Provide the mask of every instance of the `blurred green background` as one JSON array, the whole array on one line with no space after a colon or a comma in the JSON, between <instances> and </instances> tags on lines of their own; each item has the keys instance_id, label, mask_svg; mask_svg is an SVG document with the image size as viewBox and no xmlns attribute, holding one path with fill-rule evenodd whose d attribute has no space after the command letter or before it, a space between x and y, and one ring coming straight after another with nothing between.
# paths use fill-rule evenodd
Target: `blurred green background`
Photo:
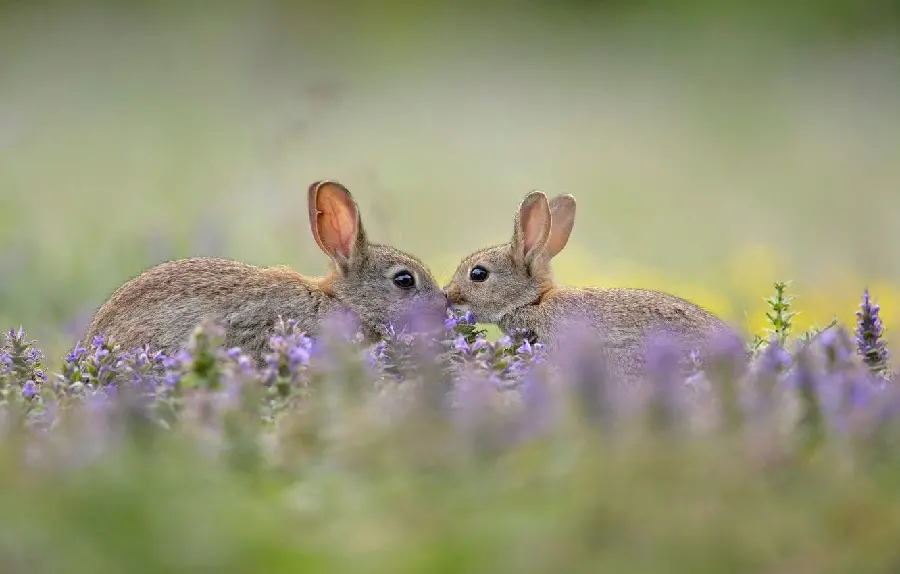
<instances>
[{"instance_id":1,"label":"blurred green background","mask_svg":"<svg viewBox=\"0 0 900 574\"><path fill-rule=\"evenodd\" d=\"M187 255L222 255L260 264L284 263L310 274L321 272L326 261L309 236L303 202L309 181L338 178L355 193L371 236L423 256L443 282L462 254L508 238L517 201L530 189L574 193L580 204L573 240L556 264L561 282L652 286L690 297L754 331L760 327L762 299L776 279L793 279L803 323L851 317L863 285L871 285L889 326L900 323L900 224L900 3L884 1L812 0L588 2L257 2L8 2L0 4L0 325L23 325L54 353L73 343L93 310L115 287L153 263Z\"/></svg>"}]
</instances>

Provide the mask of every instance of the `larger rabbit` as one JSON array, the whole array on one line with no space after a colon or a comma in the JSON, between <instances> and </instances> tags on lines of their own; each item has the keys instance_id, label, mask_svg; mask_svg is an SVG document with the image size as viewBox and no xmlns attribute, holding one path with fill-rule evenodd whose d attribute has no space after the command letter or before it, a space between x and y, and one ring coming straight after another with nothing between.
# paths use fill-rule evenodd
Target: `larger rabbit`
<instances>
[{"instance_id":1,"label":"larger rabbit","mask_svg":"<svg viewBox=\"0 0 900 574\"><path fill-rule=\"evenodd\" d=\"M225 326L227 347L238 346L259 363L263 358L278 315L297 320L299 328L315 338L326 316L337 310L348 309L357 315L369 340L377 340L385 324L415 309L433 310L441 315L447 311L446 299L428 268L417 258L392 247L368 242L357 205L347 188L338 182L327 180L313 183L308 189L309 222L313 238L331 261L330 271L324 277L306 277L286 267L260 267L220 258L189 258L159 264L130 280L112 294L97 312L85 336L85 341L90 343L98 334L110 337L126 349L148 344L168 354L186 345L193 329L204 320L216 320Z\"/></svg>"},{"instance_id":2,"label":"larger rabbit","mask_svg":"<svg viewBox=\"0 0 900 574\"><path fill-rule=\"evenodd\" d=\"M611 372L628 381L643 376L648 336L667 335L682 346L685 352L704 349L717 336L738 338L726 323L700 307L676 296L652 290L625 288L570 288L557 285L552 276L550 262L567 244L575 222L576 200L566 193L549 200L542 191L533 191L518 205L511 242L479 250L463 258L450 282L443 288L452 306L469 310L479 322L498 324L503 330L522 329L530 331L553 351L577 320L602 342Z\"/></svg>"}]
</instances>

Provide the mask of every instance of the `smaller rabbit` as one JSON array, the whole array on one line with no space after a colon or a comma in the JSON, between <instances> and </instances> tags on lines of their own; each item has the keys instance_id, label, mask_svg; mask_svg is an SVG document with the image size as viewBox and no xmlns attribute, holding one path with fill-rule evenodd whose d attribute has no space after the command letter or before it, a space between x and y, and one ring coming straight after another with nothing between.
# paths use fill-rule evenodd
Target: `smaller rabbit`
<instances>
[{"instance_id":1,"label":"smaller rabbit","mask_svg":"<svg viewBox=\"0 0 900 574\"><path fill-rule=\"evenodd\" d=\"M532 191L518 206L511 242L478 251L464 258L444 290L451 305L458 309L468 309L479 322L498 324L504 330L523 329L531 332L552 351L577 320L601 341L611 373L627 381L643 377L647 337L654 335L667 335L684 346L686 367L688 350L701 351L717 335L738 337L723 321L690 302L666 293L643 289L621 288L569 288L556 285L552 276L550 262L567 244L575 222L576 202L573 196L564 193L549 200L542 191Z\"/></svg>"},{"instance_id":2,"label":"smaller rabbit","mask_svg":"<svg viewBox=\"0 0 900 574\"><path fill-rule=\"evenodd\" d=\"M89 344L97 335L105 335L127 349L147 344L168 354L185 346L194 328L203 321L212 320L224 325L227 347L239 346L259 364L268 351L268 341L278 317L297 320L299 328L316 337L324 318L336 310L350 310L359 318L368 341L373 342L383 335L385 324L417 311L434 312L443 317L447 309L446 298L428 268L415 257L391 247L368 242L356 203L347 188L334 180L314 182L308 189L309 222L313 238L331 260L330 271L323 277L306 277L286 267L260 267L225 259L200 257L177 260L156 265L123 285L99 308L83 340Z\"/></svg>"}]
</instances>

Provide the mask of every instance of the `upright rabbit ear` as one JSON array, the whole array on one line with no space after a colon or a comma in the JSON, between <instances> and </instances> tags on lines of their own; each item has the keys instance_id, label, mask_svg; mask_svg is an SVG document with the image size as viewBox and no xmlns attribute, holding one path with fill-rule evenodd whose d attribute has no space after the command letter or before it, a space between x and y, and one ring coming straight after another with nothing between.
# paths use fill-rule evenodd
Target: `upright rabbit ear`
<instances>
[{"instance_id":1,"label":"upright rabbit ear","mask_svg":"<svg viewBox=\"0 0 900 574\"><path fill-rule=\"evenodd\" d=\"M549 205L551 213L551 230L546 248L548 253L551 258L556 256L564 248L567 243L573 228L575 220L576 206L575 198L569 194L561 194L549 200Z\"/></svg>"},{"instance_id":2,"label":"upright rabbit ear","mask_svg":"<svg viewBox=\"0 0 900 574\"><path fill-rule=\"evenodd\" d=\"M511 243L513 250L513 255L517 264L527 266L531 264L544 248L548 240L551 229L551 212L546 196L543 192L535 190L528 194L520 204L515 220L514 233Z\"/></svg>"},{"instance_id":3,"label":"upright rabbit ear","mask_svg":"<svg viewBox=\"0 0 900 574\"><path fill-rule=\"evenodd\" d=\"M365 251L367 244L358 208L348 189L335 180L316 181L308 188L308 202L310 225L312 234L320 248L335 262L342 271L347 271L352 265Z\"/></svg>"}]
</instances>

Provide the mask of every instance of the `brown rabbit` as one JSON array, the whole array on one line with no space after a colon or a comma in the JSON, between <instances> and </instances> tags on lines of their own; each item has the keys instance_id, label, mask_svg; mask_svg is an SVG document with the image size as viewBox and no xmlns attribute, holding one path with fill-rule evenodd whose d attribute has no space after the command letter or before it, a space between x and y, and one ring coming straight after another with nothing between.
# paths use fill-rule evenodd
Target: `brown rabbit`
<instances>
[{"instance_id":1,"label":"brown rabbit","mask_svg":"<svg viewBox=\"0 0 900 574\"><path fill-rule=\"evenodd\" d=\"M263 359L277 316L296 320L300 329L315 337L325 316L338 309L350 310L358 316L369 341L377 340L385 323L402 316L413 308L422 308L443 314L447 308L446 298L428 268L415 257L388 246L369 243L364 232L357 204L347 189L337 181L314 182L308 189L309 220L313 238L333 263L325 277L306 277L286 267L258 267L230 260L214 258L189 258L158 264L124 284L98 310L85 336L89 344L98 334L109 337L126 349L148 344L161 351L171 353L186 345L192 330L202 321L211 319L220 322L225 328L227 347L239 346L258 363Z\"/></svg>"},{"instance_id":2,"label":"brown rabbit","mask_svg":"<svg viewBox=\"0 0 900 574\"><path fill-rule=\"evenodd\" d=\"M515 217L513 235L510 243L486 248L464 258L444 290L453 307L468 309L478 321L497 324L504 330L527 329L552 350L566 333L568 319L580 321L602 340L611 372L619 377L633 379L642 375L644 363L644 346L649 334L666 334L686 345L685 350L701 350L717 333L736 336L724 322L694 304L669 294L650 290L623 288L568 288L555 285L549 262L566 246L574 225L576 208L575 198L567 193L549 200L542 191L533 191L524 198Z\"/></svg>"}]
</instances>

